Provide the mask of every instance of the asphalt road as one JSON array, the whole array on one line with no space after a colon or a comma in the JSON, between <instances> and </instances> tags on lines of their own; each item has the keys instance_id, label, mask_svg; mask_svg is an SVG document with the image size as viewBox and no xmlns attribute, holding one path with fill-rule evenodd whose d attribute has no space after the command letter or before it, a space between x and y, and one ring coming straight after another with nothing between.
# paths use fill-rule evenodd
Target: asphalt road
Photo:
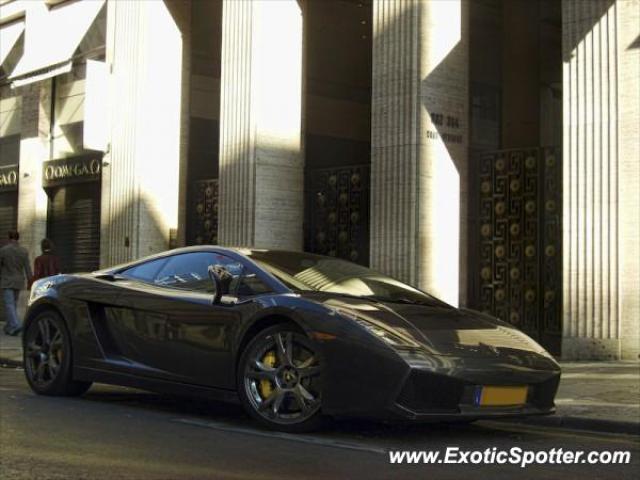
<instances>
[{"instance_id":1,"label":"asphalt road","mask_svg":"<svg viewBox=\"0 0 640 480\"><path fill-rule=\"evenodd\" d=\"M0 478L5 480L24 479L199 479L214 478L247 479L320 478L400 478L459 479L464 477L486 479L538 478L631 479L640 471L640 442L638 438L550 429L497 422L481 422L467 426L393 426L360 422L332 422L320 433L295 436L270 432L256 428L239 407L156 395L131 389L97 385L81 398L56 398L35 396L29 389L20 370L0 369ZM622 450L631 452L631 465L536 465L523 468L513 465L452 465L442 464L398 465L389 463L389 450L440 450L454 446L464 449L483 450L494 447L508 449L514 447L539 451L557 448L580 450Z\"/></svg>"}]
</instances>

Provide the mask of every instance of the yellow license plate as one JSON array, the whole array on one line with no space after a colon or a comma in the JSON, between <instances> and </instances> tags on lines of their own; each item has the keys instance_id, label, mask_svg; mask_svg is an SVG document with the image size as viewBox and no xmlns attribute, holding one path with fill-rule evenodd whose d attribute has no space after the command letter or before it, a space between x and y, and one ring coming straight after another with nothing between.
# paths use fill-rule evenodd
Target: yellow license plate
<instances>
[{"instance_id":1,"label":"yellow license plate","mask_svg":"<svg viewBox=\"0 0 640 480\"><path fill-rule=\"evenodd\" d=\"M528 386L510 386L506 387L502 386L483 386L480 393L479 404L481 406L513 406L524 405L526 402L528 391Z\"/></svg>"}]
</instances>

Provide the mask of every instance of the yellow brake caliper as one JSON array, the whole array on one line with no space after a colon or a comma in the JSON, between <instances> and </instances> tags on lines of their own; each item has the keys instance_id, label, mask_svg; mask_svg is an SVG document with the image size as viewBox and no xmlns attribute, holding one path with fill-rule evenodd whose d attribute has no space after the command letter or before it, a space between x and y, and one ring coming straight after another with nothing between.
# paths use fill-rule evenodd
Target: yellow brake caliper
<instances>
[{"instance_id":1,"label":"yellow brake caliper","mask_svg":"<svg viewBox=\"0 0 640 480\"><path fill-rule=\"evenodd\" d=\"M273 390L273 386L270 380L266 379L261 379L259 387L260 393L263 399L268 398L271 394ZM262 359L262 363L266 366L271 368L275 367L276 361L276 356L274 351L268 351Z\"/></svg>"}]
</instances>

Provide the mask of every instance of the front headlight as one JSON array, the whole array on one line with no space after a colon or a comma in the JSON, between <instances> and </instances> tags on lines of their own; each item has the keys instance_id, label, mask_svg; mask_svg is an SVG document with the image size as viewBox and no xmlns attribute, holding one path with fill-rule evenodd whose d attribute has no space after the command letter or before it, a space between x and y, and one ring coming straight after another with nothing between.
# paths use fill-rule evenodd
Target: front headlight
<instances>
[{"instance_id":1,"label":"front headlight","mask_svg":"<svg viewBox=\"0 0 640 480\"><path fill-rule=\"evenodd\" d=\"M54 282L47 278L41 279L34 282L31 287L30 295L29 300L29 304L33 303L36 300L46 294L47 291L53 286Z\"/></svg>"},{"instance_id":2,"label":"front headlight","mask_svg":"<svg viewBox=\"0 0 640 480\"><path fill-rule=\"evenodd\" d=\"M405 337L394 333L384 328L369 322L369 321L358 318L354 318L355 321L366 329L371 333L382 340L389 345L393 347L419 347L416 343Z\"/></svg>"},{"instance_id":3,"label":"front headlight","mask_svg":"<svg viewBox=\"0 0 640 480\"><path fill-rule=\"evenodd\" d=\"M528 349L536 353L555 361L554 357L548 352L535 340L525 333L516 329L512 328L507 328L500 326L497 328L506 331L510 335L518 338L518 340L524 344Z\"/></svg>"},{"instance_id":4,"label":"front headlight","mask_svg":"<svg viewBox=\"0 0 640 480\"><path fill-rule=\"evenodd\" d=\"M364 318L361 316L356 315L349 311L344 310L340 308L335 308L336 313L338 313L342 316L351 320L363 327L369 332L390 346L396 348L406 347L418 348L420 345L407 335L397 332L392 331L382 323L372 318Z\"/></svg>"}]
</instances>

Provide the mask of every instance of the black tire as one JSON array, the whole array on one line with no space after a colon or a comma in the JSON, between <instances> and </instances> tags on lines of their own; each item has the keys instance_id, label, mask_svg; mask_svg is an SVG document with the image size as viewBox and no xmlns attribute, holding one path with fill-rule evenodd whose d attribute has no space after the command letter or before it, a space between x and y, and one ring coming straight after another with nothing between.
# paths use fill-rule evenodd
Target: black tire
<instances>
[{"instance_id":1,"label":"black tire","mask_svg":"<svg viewBox=\"0 0 640 480\"><path fill-rule=\"evenodd\" d=\"M242 405L249 415L262 425L270 429L292 433L299 433L317 430L322 424L321 402L322 378L322 362L316 346L306 335L292 324L279 324L261 331L251 340L242 353L237 369L237 388ZM272 354L277 365L266 365L265 359ZM264 393L265 381L271 386L267 388L272 394ZM281 346L290 345L282 350L278 350L278 338ZM285 350L290 350L290 355Z\"/></svg>"},{"instance_id":2,"label":"black tire","mask_svg":"<svg viewBox=\"0 0 640 480\"><path fill-rule=\"evenodd\" d=\"M70 336L65 322L58 313L52 310L45 310L28 323L23 335L23 357L25 376L32 390L37 394L53 396L78 396L86 392L91 386L91 382L74 381L72 377L72 348Z\"/></svg>"}]
</instances>

